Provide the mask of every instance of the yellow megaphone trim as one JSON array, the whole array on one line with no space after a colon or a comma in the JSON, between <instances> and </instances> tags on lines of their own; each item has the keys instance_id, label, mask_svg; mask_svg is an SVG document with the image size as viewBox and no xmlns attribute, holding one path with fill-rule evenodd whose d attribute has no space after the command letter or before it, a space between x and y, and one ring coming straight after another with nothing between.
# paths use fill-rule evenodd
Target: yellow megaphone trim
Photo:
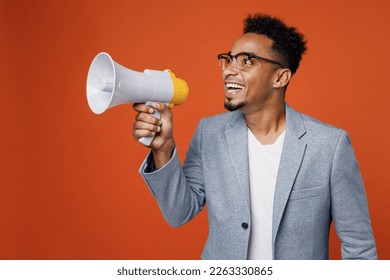
<instances>
[{"instance_id":1,"label":"yellow megaphone trim","mask_svg":"<svg viewBox=\"0 0 390 280\"><path fill-rule=\"evenodd\" d=\"M168 70L173 83L173 89L174 87L172 98L169 103L169 108L171 108L175 105L179 105L185 102L188 96L189 90L189 88L185 80L176 77L174 73L169 70Z\"/></svg>"}]
</instances>

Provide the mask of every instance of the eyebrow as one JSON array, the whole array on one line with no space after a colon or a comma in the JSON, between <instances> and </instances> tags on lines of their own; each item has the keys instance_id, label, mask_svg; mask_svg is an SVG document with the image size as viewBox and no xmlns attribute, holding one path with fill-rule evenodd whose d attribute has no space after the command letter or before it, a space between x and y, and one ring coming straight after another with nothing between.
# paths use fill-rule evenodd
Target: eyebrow
<instances>
[{"instance_id":1,"label":"eyebrow","mask_svg":"<svg viewBox=\"0 0 390 280\"><path fill-rule=\"evenodd\" d=\"M229 55L234 56L238 54L245 54L257 56L255 53L251 52L242 51L237 53L234 55L232 55L232 53L230 50L228 53Z\"/></svg>"}]
</instances>

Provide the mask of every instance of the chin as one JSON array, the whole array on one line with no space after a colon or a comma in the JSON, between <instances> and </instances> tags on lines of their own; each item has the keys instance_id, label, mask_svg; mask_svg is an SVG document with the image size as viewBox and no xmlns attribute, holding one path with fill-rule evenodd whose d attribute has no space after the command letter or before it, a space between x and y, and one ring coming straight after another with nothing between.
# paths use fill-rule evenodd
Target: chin
<instances>
[{"instance_id":1,"label":"chin","mask_svg":"<svg viewBox=\"0 0 390 280\"><path fill-rule=\"evenodd\" d=\"M225 109L227 109L229 111L235 111L240 109L244 107L246 104L245 102L241 102L234 104L230 101L225 101L224 105Z\"/></svg>"}]
</instances>

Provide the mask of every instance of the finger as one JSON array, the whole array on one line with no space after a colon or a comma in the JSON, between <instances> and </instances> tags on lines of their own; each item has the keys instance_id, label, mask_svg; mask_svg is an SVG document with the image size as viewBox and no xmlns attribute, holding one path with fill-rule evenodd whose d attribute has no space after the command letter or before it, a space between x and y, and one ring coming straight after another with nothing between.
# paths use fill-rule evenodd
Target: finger
<instances>
[{"instance_id":1,"label":"finger","mask_svg":"<svg viewBox=\"0 0 390 280\"><path fill-rule=\"evenodd\" d=\"M151 107L156 109L156 110L160 112L161 116L164 116L165 119L171 119L172 117L172 113L170 109L165 103L161 103L153 102L151 105Z\"/></svg>"},{"instance_id":2,"label":"finger","mask_svg":"<svg viewBox=\"0 0 390 280\"><path fill-rule=\"evenodd\" d=\"M145 105L147 104L139 103L134 103L133 105L133 109L138 112L142 112L151 114L154 113L154 109L149 106Z\"/></svg>"},{"instance_id":3,"label":"finger","mask_svg":"<svg viewBox=\"0 0 390 280\"><path fill-rule=\"evenodd\" d=\"M165 103L162 103L154 102L150 104L150 107L155 109L159 111L161 113L162 113L166 110L167 106L166 107Z\"/></svg>"},{"instance_id":4,"label":"finger","mask_svg":"<svg viewBox=\"0 0 390 280\"><path fill-rule=\"evenodd\" d=\"M154 132L158 132L162 129L161 128L159 125L155 125L148 123L138 121L134 123L133 129L136 130L148 130Z\"/></svg>"},{"instance_id":5,"label":"finger","mask_svg":"<svg viewBox=\"0 0 390 280\"><path fill-rule=\"evenodd\" d=\"M133 137L138 140L139 138L144 137L150 137L155 135L155 132L149 131L151 130L147 130L137 129L139 130L134 130L133 133Z\"/></svg>"},{"instance_id":6,"label":"finger","mask_svg":"<svg viewBox=\"0 0 390 280\"><path fill-rule=\"evenodd\" d=\"M147 123L155 125L159 125L161 124L161 120L158 118L157 118L151 114L147 113L141 113L143 112L139 113L135 116L136 121L144 122Z\"/></svg>"}]
</instances>

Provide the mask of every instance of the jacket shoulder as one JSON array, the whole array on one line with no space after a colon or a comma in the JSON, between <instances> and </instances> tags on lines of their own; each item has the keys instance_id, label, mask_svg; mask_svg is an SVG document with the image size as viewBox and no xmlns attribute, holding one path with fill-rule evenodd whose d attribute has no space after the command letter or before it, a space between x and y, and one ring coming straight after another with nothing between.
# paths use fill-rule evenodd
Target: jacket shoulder
<instances>
[{"instance_id":1,"label":"jacket shoulder","mask_svg":"<svg viewBox=\"0 0 390 280\"><path fill-rule=\"evenodd\" d=\"M342 129L328 123L323 122L311 116L301 113L300 113L304 122L305 126L307 130L322 130L326 132L340 132Z\"/></svg>"},{"instance_id":2,"label":"jacket shoulder","mask_svg":"<svg viewBox=\"0 0 390 280\"><path fill-rule=\"evenodd\" d=\"M333 125L323 122L315 118L305 114L300 113L306 130L306 137L310 140L316 142L320 144L331 143L334 145L338 142L339 139L342 134L347 134L346 131Z\"/></svg>"}]
</instances>

